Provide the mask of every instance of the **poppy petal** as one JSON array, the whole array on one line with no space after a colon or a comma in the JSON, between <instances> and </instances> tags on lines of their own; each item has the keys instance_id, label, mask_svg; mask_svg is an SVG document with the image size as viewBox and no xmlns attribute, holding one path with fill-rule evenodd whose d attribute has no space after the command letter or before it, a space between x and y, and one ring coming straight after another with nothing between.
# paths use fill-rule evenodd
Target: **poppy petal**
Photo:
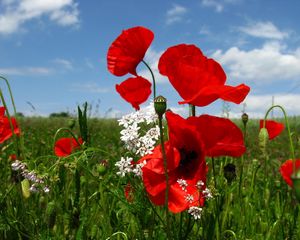
<instances>
[{"instance_id":1,"label":"poppy petal","mask_svg":"<svg viewBox=\"0 0 300 240\"><path fill-rule=\"evenodd\" d=\"M131 104L136 110L140 109L139 105L146 101L150 95L151 93L151 88L152 84L146 79L142 77L138 76L138 77L129 78L121 83L116 85L116 91L120 94L123 99Z\"/></svg>"},{"instance_id":2,"label":"poppy petal","mask_svg":"<svg viewBox=\"0 0 300 240\"><path fill-rule=\"evenodd\" d=\"M179 94L184 100L180 102L181 104L186 103L190 103L196 106L205 106L220 98L226 101L237 103L242 102L248 93L250 89L249 87L243 84L235 87L224 85L226 81L226 75L220 64L214 60L208 58L203 55L200 49L193 45L180 44L167 49L160 58L158 66L161 74L167 76L170 82Z\"/></svg>"},{"instance_id":3,"label":"poppy petal","mask_svg":"<svg viewBox=\"0 0 300 240\"><path fill-rule=\"evenodd\" d=\"M7 140L13 136L13 131L12 133L10 122L7 116L3 115L5 114L5 109L4 107L0 107L0 143L2 143ZM18 135L16 136L20 135L20 130L17 123L15 118L13 117L11 117L11 122L14 130L14 134Z\"/></svg>"},{"instance_id":4,"label":"poppy petal","mask_svg":"<svg viewBox=\"0 0 300 240\"><path fill-rule=\"evenodd\" d=\"M278 136L284 129L284 124L281 123L273 120L266 120L265 127L267 129L269 137L269 140L271 140ZM263 128L263 124L264 120L260 120L260 129Z\"/></svg>"},{"instance_id":5,"label":"poppy petal","mask_svg":"<svg viewBox=\"0 0 300 240\"><path fill-rule=\"evenodd\" d=\"M74 138L61 138L56 141L54 148L55 155L59 157L64 157L68 156L76 149L80 147L80 146L78 143L79 142L81 145L83 142L81 138L80 139L79 137L78 142Z\"/></svg>"},{"instance_id":6,"label":"poppy petal","mask_svg":"<svg viewBox=\"0 0 300 240\"><path fill-rule=\"evenodd\" d=\"M241 131L231 120L223 118L207 115L202 115L198 117L192 117L188 118L188 122L196 127L201 134L205 147L205 152L207 156L215 157L220 156L230 156L237 157L242 155L246 150L244 144L243 135Z\"/></svg>"},{"instance_id":7,"label":"poppy petal","mask_svg":"<svg viewBox=\"0 0 300 240\"><path fill-rule=\"evenodd\" d=\"M122 76L129 73L136 75L136 68L138 64L142 61L146 52L150 45L153 40L154 36L153 32L145 27L138 26L123 31L114 41L109 48L107 56L107 66L109 71L113 74L117 76Z\"/></svg>"},{"instance_id":8,"label":"poppy petal","mask_svg":"<svg viewBox=\"0 0 300 240\"><path fill-rule=\"evenodd\" d=\"M293 160L287 160L282 164L280 168L280 172L283 178L288 185L292 187L293 186L293 182L291 178L291 176L293 173ZM298 170L300 167L300 159L296 159L296 169Z\"/></svg>"},{"instance_id":9,"label":"poppy petal","mask_svg":"<svg viewBox=\"0 0 300 240\"><path fill-rule=\"evenodd\" d=\"M248 94L250 90L250 88L243 84L241 84L235 87L226 85L214 86L210 86L204 87L200 90L198 94L192 97L194 98L190 99L187 99L184 101L179 102L179 104L184 104L188 103L197 106L206 106L218 99L220 98L226 101L232 102L238 104L242 102Z\"/></svg>"}]
</instances>

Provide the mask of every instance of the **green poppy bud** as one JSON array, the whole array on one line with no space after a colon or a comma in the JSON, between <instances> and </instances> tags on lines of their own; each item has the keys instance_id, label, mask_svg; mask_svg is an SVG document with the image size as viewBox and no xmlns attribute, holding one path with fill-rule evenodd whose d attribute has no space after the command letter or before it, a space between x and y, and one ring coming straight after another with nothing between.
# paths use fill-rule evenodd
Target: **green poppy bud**
<instances>
[{"instance_id":1,"label":"green poppy bud","mask_svg":"<svg viewBox=\"0 0 300 240\"><path fill-rule=\"evenodd\" d=\"M28 198L30 197L30 183L28 179L24 179L21 183L22 193L23 197L27 199Z\"/></svg>"},{"instance_id":2,"label":"green poppy bud","mask_svg":"<svg viewBox=\"0 0 300 240\"><path fill-rule=\"evenodd\" d=\"M166 98L163 97L163 96L159 96L154 99L154 106L156 113L160 116L161 116L166 112L167 104L166 105L167 101Z\"/></svg>"},{"instance_id":3,"label":"green poppy bud","mask_svg":"<svg viewBox=\"0 0 300 240\"><path fill-rule=\"evenodd\" d=\"M69 119L67 122L67 124L68 128L73 129L76 123L76 120L74 119Z\"/></svg>"},{"instance_id":4,"label":"green poppy bud","mask_svg":"<svg viewBox=\"0 0 300 240\"><path fill-rule=\"evenodd\" d=\"M244 113L242 115L242 121L244 125L246 125L248 121L248 117L249 119L248 114Z\"/></svg>"},{"instance_id":5,"label":"green poppy bud","mask_svg":"<svg viewBox=\"0 0 300 240\"><path fill-rule=\"evenodd\" d=\"M266 148L269 137L268 132L266 128L261 128L259 134L258 139L259 137L259 146L260 150L264 153L266 152Z\"/></svg>"},{"instance_id":6,"label":"green poppy bud","mask_svg":"<svg viewBox=\"0 0 300 240\"><path fill-rule=\"evenodd\" d=\"M228 183L228 184L232 184L231 183L236 177L236 168L234 164L230 163L226 165L226 167L225 165L223 169L224 171L224 176L226 179Z\"/></svg>"}]
</instances>

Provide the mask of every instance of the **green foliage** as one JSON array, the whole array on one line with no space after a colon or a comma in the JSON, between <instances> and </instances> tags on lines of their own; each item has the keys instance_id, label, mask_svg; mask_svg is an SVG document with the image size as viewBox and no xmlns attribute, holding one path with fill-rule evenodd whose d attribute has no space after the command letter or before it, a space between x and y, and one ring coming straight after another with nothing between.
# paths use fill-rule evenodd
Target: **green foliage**
<instances>
[{"instance_id":1,"label":"green foliage","mask_svg":"<svg viewBox=\"0 0 300 240\"><path fill-rule=\"evenodd\" d=\"M86 119L85 109L79 109L79 123L72 127L77 136L86 131L89 145L65 158L59 158L53 155L53 136L58 128L68 127L68 120L60 118L26 118L19 119L22 130L26 152L26 164L29 170L33 170L43 177L50 189L49 193L42 192L32 193L25 199L22 191L22 177L11 170L9 156L14 153L12 142L8 141L1 145L0 164L0 177L2 185L0 191L0 239L166 239L166 225L163 208L151 205L140 179L119 178L113 165L125 154L119 138L120 128L115 120L97 119ZM284 133L267 144L264 156L260 151L258 141L259 127L258 120L248 120L247 127L247 134L245 138L248 148L246 154L241 158L222 157L214 158L215 180L212 171L212 159L207 158L208 168L207 184L213 193L213 198L205 203L202 218L196 222L186 211L180 214L170 214L171 239L298 239L300 232L299 226L300 222L299 206L292 191L283 180L278 170L282 162L289 158L288 135ZM291 118L290 124L295 143L299 137L300 127L299 118ZM228 180L223 167L233 164L236 168L235 177ZM130 180L133 191L132 199L128 202L123 191ZM242 128L244 124L239 120L237 124ZM299 146L296 150L296 156L300 155ZM266 174L265 161L268 165Z\"/></svg>"}]
</instances>

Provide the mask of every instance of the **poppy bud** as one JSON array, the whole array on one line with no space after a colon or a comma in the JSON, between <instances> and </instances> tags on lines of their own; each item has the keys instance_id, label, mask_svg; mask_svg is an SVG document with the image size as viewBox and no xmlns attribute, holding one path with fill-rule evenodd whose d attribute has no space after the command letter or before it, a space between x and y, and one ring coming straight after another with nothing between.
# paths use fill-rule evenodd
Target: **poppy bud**
<instances>
[{"instance_id":1,"label":"poppy bud","mask_svg":"<svg viewBox=\"0 0 300 240\"><path fill-rule=\"evenodd\" d=\"M295 195L298 201L300 201L300 171L298 170L294 176L291 176L291 178L293 182L293 186L295 193Z\"/></svg>"},{"instance_id":2,"label":"poppy bud","mask_svg":"<svg viewBox=\"0 0 300 240\"><path fill-rule=\"evenodd\" d=\"M167 106L166 102L167 102L166 98L164 98L164 97L160 95L161 96L156 97L154 100L154 106L156 113L160 116L162 116L166 111Z\"/></svg>"},{"instance_id":3,"label":"poppy bud","mask_svg":"<svg viewBox=\"0 0 300 240\"><path fill-rule=\"evenodd\" d=\"M265 153L266 149L267 142L269 138L269 136L268 132L266 128L261 128L259 134L258 139L259 137L259 147L262 152Z\"/></svg>"},{"instance_id":4,"label":"poppy bud","mask_svg":"<svg viewBox=\"0 0 300 240\"><path fill-rule=\"evenodd\" d=\"M236 178L236 168L234 164L229 163L228 165L227 163L226 167L225 165L223 169L224 171L224 176L229 184Z\"/></svg>"},{"instance_id":5,"label":"poppy bud","mask_svg":"<svg viewBox=\"0 0 300 240\"><path fill-rule=\"evenodd\" d=\"M76 120L74 119L69 119L67 122L67 124L68 128L73 129L76 123Z\"/></svg>"},{"instance_id":6,"label":"poppy bud","mask_svg":"<svg viewBox=\"0 0 300 240\"><path fill-rule=\"evenodd\" d=\"M27 199L28 198L30 197L30 184L28 179L24 179L21 183L22 193L23 197Z\"/></svg>"},{"instance_id":7,"label":"poppy bud","mask_svg":"<svg viewBox=\"0 0 300 240\"><path fill-rule=\"evenodd\" d=\"M248 114L244 113L243 112L241 119L242 117L242 121L244 125L246 125L248 121L248 117L249 119Z\"/></svg>"}]
</instances>

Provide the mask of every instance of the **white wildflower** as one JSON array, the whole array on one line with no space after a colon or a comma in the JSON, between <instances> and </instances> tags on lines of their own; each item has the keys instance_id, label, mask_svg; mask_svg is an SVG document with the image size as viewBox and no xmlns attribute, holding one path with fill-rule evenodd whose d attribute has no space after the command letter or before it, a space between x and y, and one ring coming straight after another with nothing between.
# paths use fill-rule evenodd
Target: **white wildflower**
<instances>
[{"instance_id":1,"label":"white wildflower","mask_svg":"<svg viewBox=\"0 0 300 240\"><path fill-rule=\"evenodd\" d=\"M194 201L194 197L190 194L188 194L185 196L185 200L190 203L192 203Z\"/></svg>"},{"instance_id":2,"label":"white wildflower","mask_svg":"<svg viewBox=\"0 0 300 240\"><path fill-rule=\"evenodd\" d=\"M194 219L197 220L201 218L201 216L203 209L199 207L193 206L188 209L188 213L191 214Z\"/></svg>"},{"instance_id":3,"label":"white wildflower","mask_svg":"<svg viewBox=\"0 0 300 240\"><path fill-rule=\"evenodd\" d=\"M207 199L209 199L213 198L213 196L211 192L207 187L203 192L202 192Z\"/></svg>"},{"instance_id":4,"label":"white wildflower","mask_svg":"<svg viewBox=\"0 0 300 240\"><path fill-rule=\"evenodd\" d=\"M200 189L204 186L204 182L200 180L196 183L196 187L199 189Z\"/></svg>"},{"instance_id":5,"label":"white wildflower","mask_svg":"<svg viewBox=\"0 0 300 240\"><path fill-rule=\"evenodd\" d=\"M132 172L132 165L131 163L133 159L130 157L126 157L126 159L122 157L121 156L121 160L115 163L115 166L118 167L119 171L118 170L117 175L121 175L119 176L123 177L128 173Z\"/></svg>"},{"instance_id":6,"label":"white wildflower","mask_svg":"<svg viewBox=\"0 0 300 240\"><path fill-rule=\"evenodd\" d=\"M187 180L182 179L178 179L177 182L180 186L182 189L182 190L186 192L188 190L186 189L188 185L186 181Z\"/></svg>"},{"instance_id":7,"label":"white wildflower","mask_svg":"<svg viewBox=\"0 0 300 240\"><path fill-rule=\"evenodd\" d=\"M43 190L45 193L49 193L50 192L50 188L47 186L46 185L43 189Z\"/></svg>"},{"instance_id":8,"label":"white wildflower","mask_svg":"<svg viewBox=\"0 0 300 240\"><path fill-rule=\"evenodd\" d=\"M131 171L136 175L134 176L141 177L142 177L142 169L146 164L147 163L145 159L143 162L136 164L134 169Z\"/></svg>"}]
</instances>

